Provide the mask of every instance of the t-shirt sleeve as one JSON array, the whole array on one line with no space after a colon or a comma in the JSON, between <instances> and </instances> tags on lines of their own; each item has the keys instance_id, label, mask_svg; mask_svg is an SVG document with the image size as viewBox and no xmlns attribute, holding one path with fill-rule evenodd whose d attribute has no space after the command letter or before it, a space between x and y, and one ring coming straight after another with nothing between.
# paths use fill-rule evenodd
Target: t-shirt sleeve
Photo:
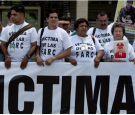
<instances>
[{"instance_id":1,"label":"t-shirt sleeve","mask_svg":"<svg viewBox=\"0 0 135 115\"><path fill-rule=\"evenodd\" d=\"M101 50L105 50L104 49L99 42L97 38L93 38L95 39L95 44L96 50L97 52Z\"/></svg>"},{"instance_id":2,"label":"t-shirt sleeve","mask_svg":"<svg viewBox=\"0 0 135 115\"><path fill-rule=\"evenodd\" d=\"M0 40L6 42L8 42L9 39L7 35L8 35L8 27L7 27L2 30L2 31Z\"/></svg>"},{"instance_id":3,"label":"t-shirt sleeve","mask_svg":"<svg viewBox=\"0 0 135 115\"><path fill-rule=\"evenodd\" d=\"M129 42L128 38L125 36L123 36L123 40L125 40Z\"/></svg>"},{"instance_id":4,"label":"t-shirt sleeve","mask_svg":"<svg viewBox=\"0 0 135 115\"><path fill-rule=\"evenodd\" d=\"M130 61L134 59L135 57L134 49L133 49L132 45L129 44L129 59Z\"/></svg>"},{"instance_id":5,"label":"t-shirt sleeve","mask_svg":"<svg viewBox=\"0 0 135 115\"><path fill-rule=\"evenodd\" d=\"M134 38L133 44L133 48L135 51L135 40Z\"/></svg>"},{"instance_id":6,"label":"t-shirt sleeve","mask_svg":"<svg viewBox=\"0 0 135 115\"><path fill-rule=\"evenodd\" d=\"M66 31L63 33L63 44L64 50L69 49L67 48L72 47L71 39L70 38Z\"/></svg>"},{"instance_id":7,"label":"t-shirt sleeve","mask_svg":"<svg viewBox=\"0 0 135 115\"><path fill-rule=\"evenodd\" d=\"M37 32L35 28L31 28L31 32L32 30L31 35L31 43L38 41L37 40Z\"/></svg>"}]
</instances>

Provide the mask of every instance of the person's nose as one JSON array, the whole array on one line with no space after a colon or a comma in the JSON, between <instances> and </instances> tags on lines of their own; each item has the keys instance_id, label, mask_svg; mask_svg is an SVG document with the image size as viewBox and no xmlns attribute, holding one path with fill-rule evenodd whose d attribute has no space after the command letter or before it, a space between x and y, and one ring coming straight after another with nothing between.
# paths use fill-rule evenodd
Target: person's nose
<instances>
[{"instance_id":1,"label":"person's nose","mask_svg":"<svg viewBox=\"0 0 135 115\"><path fill-rule=\"evenodd\" d=\"M53 20L56 20L55 16L54 18L53 16Z\"/></svg>"},{"instance_id":2,"label":"person's nose","mask_svg":"<svg viewBox=\"0 0 135 115\"><path fill-rule=\"evenodd\" d=\"M103 21L100 23L103 25L106 23Z\"/></svg>"}]
</instances>

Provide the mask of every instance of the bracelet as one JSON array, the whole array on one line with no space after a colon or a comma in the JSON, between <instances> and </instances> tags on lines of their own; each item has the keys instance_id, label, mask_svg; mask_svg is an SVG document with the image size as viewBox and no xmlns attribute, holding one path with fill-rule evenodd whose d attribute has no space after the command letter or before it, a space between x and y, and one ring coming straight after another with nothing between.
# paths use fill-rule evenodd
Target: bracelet
<instances>
[{"instance_id":1,"label":"bracelet","mask_svg":"<svg viewBox=\"0 0 135 115\"><path fill-rule=\"evenodd\" d=\"M55 59L55 57L52 57L53 62Z\"/></svg>"},{"instance_id":2,"label":"bracelet","mask_svg":"<svg viewBox=\"0 0 135 115\"><path fill-rule=\"evenodd\" d=\"M5 58L8 58L9 56L10 55L6 55Z\"/></svg>"}]
</instances>

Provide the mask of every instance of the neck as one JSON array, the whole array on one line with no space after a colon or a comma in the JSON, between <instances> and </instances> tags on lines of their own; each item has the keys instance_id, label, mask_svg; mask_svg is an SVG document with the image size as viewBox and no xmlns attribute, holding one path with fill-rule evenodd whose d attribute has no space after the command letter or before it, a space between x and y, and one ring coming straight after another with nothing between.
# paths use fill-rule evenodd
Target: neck
<instances>
[{"instance_id":1,"label":"neck","mask_svg":"<svg viewBox=\"0 0 135 115\"><path fill-rule=\"evenodd\" d=\"M104 28L97 28L101 30L106 30L108 28L102 29Z\"/></svg>"},{"instance_id":2,"label":"neck","mask_svg":"<svg viewBox=\"0 0 135 115\"><path fill-rule=\"evenodd\" d=\"M19 25L20 25L24 23L24 19L23 21L21 21L17 23L14 24Z\"/></svg>"},{"instance_id":3,"label":"neck","mask_svg":"<svg viewBox=\"0 0 135 115\"><path fill-rule=\"evenodd\" d=\"M48 29L53 30L54 30L58 27L56 26L48 26Z\"/></svg>"},{"instance_id":4,"label":"neck","mask_svg":"<svg viewBox=\"0 0 135 115\"><path fill-rule=\"evenodd\" d=\"M85 35L82 35L78 34L79 37L87 37L86 33Z\"/></svg>"}]
</instances>

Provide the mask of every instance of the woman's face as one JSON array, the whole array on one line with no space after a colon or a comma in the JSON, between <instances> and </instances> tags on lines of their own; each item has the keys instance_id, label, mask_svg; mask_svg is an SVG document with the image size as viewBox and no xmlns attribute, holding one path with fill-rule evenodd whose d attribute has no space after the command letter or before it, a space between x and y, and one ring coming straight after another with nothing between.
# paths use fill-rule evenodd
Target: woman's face
<instances>
[{"instance_id":1,"label":"woman's face","mask_svg":"<svg viewBox=\"0 0 135 115\"><path fill-rule=\"evenodd\" d=\"M86 22L82 22L84 23L80 23L78 26L78 28L76 28L77 32L78 35L84 37L86 36L86 33L88 28Z\"/></svg>"},{"instance_id":2,"label":"woman's face","mask_svg":"<svg viewBox=\"0 0 135 115\"><path fill-rule=\"evenodd\" d=\"M113 35L115 40L123 40L123 29L120 27L116 27L114 30Z\"/></svg>"}]
</instances>

